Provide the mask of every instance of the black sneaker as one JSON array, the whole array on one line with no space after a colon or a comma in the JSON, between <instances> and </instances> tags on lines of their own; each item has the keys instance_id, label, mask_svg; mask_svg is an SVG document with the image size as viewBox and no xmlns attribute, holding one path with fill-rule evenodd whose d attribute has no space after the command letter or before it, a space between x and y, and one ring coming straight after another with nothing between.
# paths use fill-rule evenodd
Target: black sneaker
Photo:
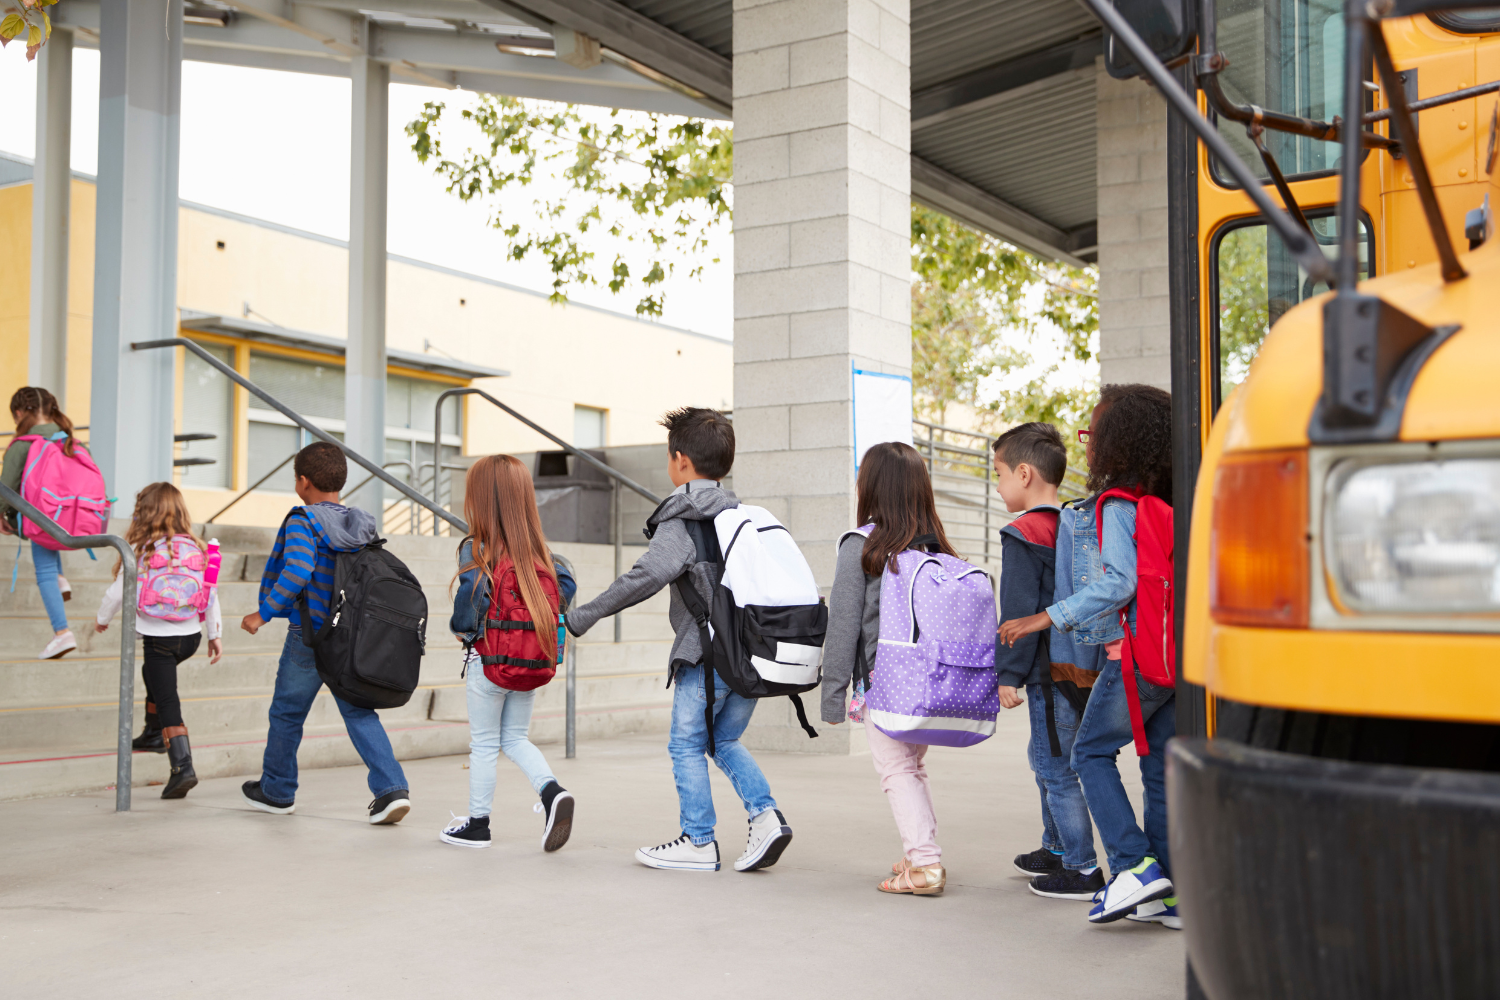
<instances>
[{"instance_id":1,"label":"black sneaker","mask_svg":"<svg viewBox=\"0 0 1500 1000\"><path fill-rule=\"evenodd\" d=\"M276 803L265 796L261 789L261 784L259 780L243 782L242 789L242 794L245 800L255 808L265 812L279 815L292 814L295 809L295 803Z\"/></svg>"},{"instance_id":2,"label":"black sneaker","mask_svg":"<svg viewBox=\"0 0 1500 1000\"><path fill-rule=\"evenodd\" d=\"M491 840L488 816L480 817L455 817L452 822L441 831L440 838L443 842L456 846L472 848L490 848Z\"/></svg>"},{"instance_id":3,"label":"black sneaker","mask_svg":"<svg viewBox=\"0 0 1500 1000\"><path fill-rule=\"evenodd\" d=\"M1031 880L1029 884L1030 891L1039 896L1053 898L1089 901L1105 886L1105 880L1101 870L1096 868L1086 876L1076 870L1064 869L1052 874L1039 876Z\"/></svg>"},{"instance_id":4,"label":"black sneaker","mask_svg":"<svg viewBox=\"0 0 1500 1000\"><path fill-rule=\"evenodd\" d=\"M1063 870L1062 857L1045 848L1040 848L1027 854L1017 855L1013 860L1014 867L1020 873L1029 877L1051 874Z\"/></svg>"},{"instance_id":5,"label":"black sneaker","mask_svg":"<svg viewBox=\"0 0 1500 1000\"><path fill-rule=\"evenodd\" d=\"M369 806L369 822L373 825L395 825L410 811L409 791L405 789L399 789L376 798Z\"/></svg>"},{"instance_id":6,"label":"black sneaker","mask_svg":"<svg viewBox=\"0 0 1500 1000\"><path fill-rule=\"evenodd\" d=\"M554 780L548 783L540 792L541 801L534 807L535 811L545 813L545 825L542 845L545 852L554 852L566 844L570 835L575 803L573 796Z\"/></svg>"}]
</instances>

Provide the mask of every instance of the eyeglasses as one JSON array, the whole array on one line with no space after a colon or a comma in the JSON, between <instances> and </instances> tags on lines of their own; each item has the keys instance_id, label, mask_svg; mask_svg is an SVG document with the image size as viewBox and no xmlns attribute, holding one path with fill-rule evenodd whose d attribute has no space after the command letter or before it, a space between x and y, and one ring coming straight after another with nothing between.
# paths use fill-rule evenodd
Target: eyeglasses
<instances>
[{"instance_id":1,"label":"eyeglasses","mask_svg":"<svg viewBox=\"0 0 1500 1000\"><path fill-rule=\"evenodd\" d=\"M1077 432L1079 442L1085 444L1089 443L1092 432L1088 429L1080 429Z\"/></svg>"}]
</instances>

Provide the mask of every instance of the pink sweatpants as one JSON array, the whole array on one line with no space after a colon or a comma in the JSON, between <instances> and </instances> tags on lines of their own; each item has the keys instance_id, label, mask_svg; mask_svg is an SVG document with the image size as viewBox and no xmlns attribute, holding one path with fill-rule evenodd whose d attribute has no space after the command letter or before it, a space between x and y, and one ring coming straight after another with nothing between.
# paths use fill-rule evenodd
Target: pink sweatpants
<instances>
[{"instance_id":1,"label":"pink sweatpants","mask_svg":"<svg viewBox=\"0 0 1500 1000\"><path fill-rule=\"evenodd\" d=\"M865 729L873 763L889 802L902 841L906 859L913 865L921 867L939 863L942 851L936 842L936 821L924 758L929 746L898 741L882 732L872 724L866 723Z\"/></svg>"}]
</instances>

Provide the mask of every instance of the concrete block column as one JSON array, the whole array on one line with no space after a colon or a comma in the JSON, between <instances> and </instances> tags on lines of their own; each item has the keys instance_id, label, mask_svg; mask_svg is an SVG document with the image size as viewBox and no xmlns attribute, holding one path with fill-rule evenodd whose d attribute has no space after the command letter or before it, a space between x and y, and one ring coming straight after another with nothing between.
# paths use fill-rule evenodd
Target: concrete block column
<instances>
[{"instance_id":1,"label":"concrete block column","mask_svg":"<svg viewBox=\"0 0 1500 1000\"><path fill-rule=\"evenodd\" d=\"M168 0L165 17L160 0L102 0L100 7L100 93L89 447L123 513L131 511L135 494L149 482L171 479L175 382L172 350L131 351L130 343L177 336L178 186L183 0Z\"/></svg>"},{"instance_id":2,"label":"concrete block column","mask_svg":"<svg viewBox=\"0 0 1500 1000\"><path fill-rule=\"evenodd\" d=\"M1101 59L1097 72L1098 243L1101 376L1104 383L1142 382L1170 389L1170 304L1168 282L1167 120L1166 103L1150 85L1140 80L1117 81L1104 70Z\"/></svg>"},{"instance_id":3,"label":"concrete block column","mask_svg":"<svg viewBox=\"0 0 1500 1000\"><path fill-rule=\"evenodd\" d=\"M831 586L837 536L855 524L855 478L852 424L852 368L903 374L910 373L910 137L909 4L900 0L736 0L734 16L735 228L735 490L745 501L766 506L787 524L807 555L821 587ZM812 741L797 727L789 703L771 698L760 705L745 742L756 747L815 752L850 752L850 726L823 727L823 737ZM817 720L817 693L804 696L810 718Z\"/></svg>"},{"instance_id":4,"label":"concrete block column","mask_svg":"<svg viewBox=\"0 0 1500 1000\"><path fill-rule=\"evenodd\" d=\"M350 202L348 346L346 358L346 443L357 452L377 463L384 462L385 446L386 341L387 195L388 166L389 66L365 55L351 59L352 96L352 137ZM352 502L381 518L383 490L378 482L363 489Z\"/></svg>"},{"instance_id":5,"label":"concrete block column","mask_svg":"<svg viewBox=\"0 0 1500 1000\"><path fill-rule=\"evenodd\" d=\"M58 28L38 54L38 81L36 101L36 155L33 175L32 234L28 383L49 389L67 410L66 381L67 309L71 171L72 33Z\"/></svg>"}]
</instances>

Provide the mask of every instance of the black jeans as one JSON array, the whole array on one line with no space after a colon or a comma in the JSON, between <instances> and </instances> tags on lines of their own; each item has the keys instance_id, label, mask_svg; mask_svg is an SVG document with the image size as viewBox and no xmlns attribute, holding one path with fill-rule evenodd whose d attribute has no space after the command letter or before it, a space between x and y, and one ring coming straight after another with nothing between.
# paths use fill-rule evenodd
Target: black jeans
<instances>
[{"instance_id":1,"label":"black jeans","mask_svg":"<svg viewBox=\"0 0 1500 1000\"><path fill-rule=\"evenodd\" d=\"M200 633L178 636L143 636L143 671L147 701L155 703L160 727L184 726L177 683L177 666L195 654L201 641Z\"/></svg>"}]
</instances>

